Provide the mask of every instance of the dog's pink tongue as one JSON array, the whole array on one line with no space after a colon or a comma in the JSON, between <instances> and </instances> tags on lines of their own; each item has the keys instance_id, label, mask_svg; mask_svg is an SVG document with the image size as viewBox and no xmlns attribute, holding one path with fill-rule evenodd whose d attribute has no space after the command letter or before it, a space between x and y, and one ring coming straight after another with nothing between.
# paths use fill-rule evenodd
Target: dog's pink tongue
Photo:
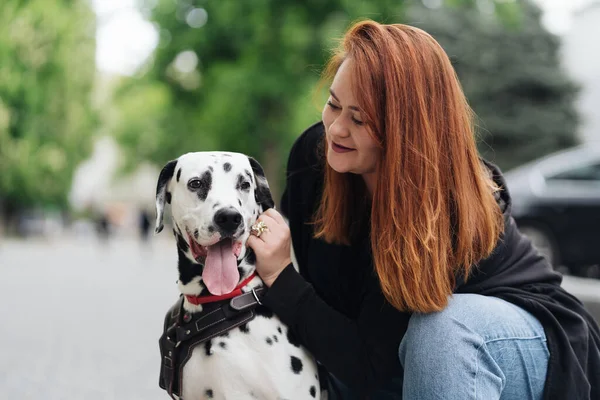
<instances>
[{"instance_id":1,"label":"dog's pink tongue","mask_svg":"<svg viewBox=\"0 0 600 400\"><path fill-rule=\"evenodd\" d=\"M237 269L237 265L236 258L233 252L231 240L225 239L207 248L207 255L203 271L202 278L210 293L214 295L222 295L232 292L235 288L239 281L239 273Z\"/></svg>"}]
</instances>

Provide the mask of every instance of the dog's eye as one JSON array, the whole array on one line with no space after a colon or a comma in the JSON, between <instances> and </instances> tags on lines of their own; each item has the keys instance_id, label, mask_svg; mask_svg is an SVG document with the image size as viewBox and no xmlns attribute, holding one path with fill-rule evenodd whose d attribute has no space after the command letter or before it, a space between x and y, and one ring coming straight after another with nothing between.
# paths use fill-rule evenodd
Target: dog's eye
<instances>
[{"instance_id":1,"label":"dog's eye","mask_svg":"<svg viewBox=\"0 0 600 400\"><path fill-rule=\"evenodd\" d=\"M200 180L198 179L193 179L188 182L188 187L191 189L199 189L201 186L202 185Z\"/></svg>"},{"instance_id":2,"label":"dog's eye","mask_svg":"<svg viewBox=\"0 0 600 400\"><path fill-rule=\"evenodd\" d=\"M248 182L243 182L240 186L241 189L244 190L249 190L251 186L252 185Z\"/></svg>"}]
</instances>

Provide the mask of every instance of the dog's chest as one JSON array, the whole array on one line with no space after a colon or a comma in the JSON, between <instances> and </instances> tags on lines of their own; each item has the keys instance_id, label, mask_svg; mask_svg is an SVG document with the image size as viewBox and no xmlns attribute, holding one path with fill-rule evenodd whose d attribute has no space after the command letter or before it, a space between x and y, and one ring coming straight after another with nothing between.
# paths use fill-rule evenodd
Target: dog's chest
<instances>
[{"instance_id":1,"label":"dog's chest","mask_svg":"<svg viewBox=\"0 0 600 400\"><path fill-rule=\"evenodd\" d=\"M224 334L213 338L194 348L192 356L183 369L183 400L204 399L263 399L267 400L290 399L313 399L321 397L316 365L311 356L289 336L287 327L275 316L269 313L263 314L259 313L253 320Z\"/></svg>"}]
</instances>

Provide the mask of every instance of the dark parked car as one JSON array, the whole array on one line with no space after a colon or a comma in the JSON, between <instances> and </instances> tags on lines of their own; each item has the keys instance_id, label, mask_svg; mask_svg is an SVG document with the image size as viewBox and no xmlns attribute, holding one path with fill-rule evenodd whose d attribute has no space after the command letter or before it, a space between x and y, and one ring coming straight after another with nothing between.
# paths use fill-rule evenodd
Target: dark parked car
<instances>
[{"instance_id":1,"label":"dark parked car","mask_svg":"<svg viewBox=\"0 0 600 400\"><path fill-rule=\"evenodd\" d=\"M513 215L521 231L529 236L535 246L557 266L567 267L573 275L586 275L590 271L589 267L600 265L600 146L585 145L550 155L507 172L505 175L509 191L513 199Z\"/></svg>"}]
</instances>

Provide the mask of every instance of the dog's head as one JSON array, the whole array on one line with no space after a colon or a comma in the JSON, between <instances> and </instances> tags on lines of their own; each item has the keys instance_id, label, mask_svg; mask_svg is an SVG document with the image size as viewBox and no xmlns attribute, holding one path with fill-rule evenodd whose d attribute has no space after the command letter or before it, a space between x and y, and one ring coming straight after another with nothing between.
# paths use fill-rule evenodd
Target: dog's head
<instances>
[{"instance_id":1,"label":"dog's head","mask_svg":"<svg viewBox=\"0 0 600 400\"><path fill-rule=\"evenodd\" d=\"M246 257L252 251L245 247L251 227L261 213L274 205L270 190L262 168L256 160L240 153L218 152L197 152L186 154L166 164L159 175L156 193L156 207L157 215L155 232L159 233L163 228L163 216L165 203L170 203L175 235L179 249L191 262L197 265L196 271L201 277L203 283L212 294L218 295L231 292L240 280L239 263Z\"/></svg>"}]
</instances>

